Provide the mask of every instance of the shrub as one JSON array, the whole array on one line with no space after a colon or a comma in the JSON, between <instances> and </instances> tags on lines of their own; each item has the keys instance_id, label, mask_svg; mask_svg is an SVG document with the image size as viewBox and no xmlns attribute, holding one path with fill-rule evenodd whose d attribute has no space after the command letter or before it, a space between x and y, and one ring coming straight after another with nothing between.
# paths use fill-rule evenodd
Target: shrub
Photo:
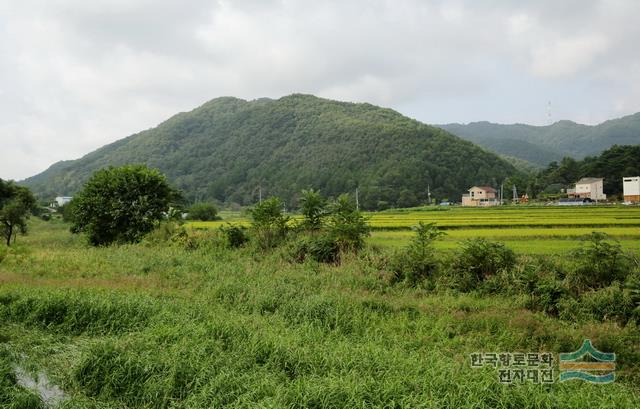
<instances>
[{"instance_id":1,"label":"shrub","mask_svg":"<svg viewBox=\"0 0 640 409\"><path fill-rule=\"evenodd\" d=\"M327 215L326 204L326 200L321 196L319 192L312 189L308 190L303 190L301 196L300 202L301 206L301 212L304 218L302 225L303 228L310 230L317 230L323 227L323 218Z\"/></svg>"},{"instance_id":2,"label":"shrub","mask_svg":"<svg viewBox=\"0 0 640 409\"><path fill-rule=\"evenodd\" d=\"M393 258L392 265L392 269L395 275L394 281L403 281L414 286L420 282L431 277L437 272L439 264L433 246L433 242L445 234L438 230L434 223L425 224L421 222L412 229L417 233L412 239L408 247L403 251L396 253Z\"/></svg>"},{"instance_id":3,"label":"shrub","mask_svg":"<svg viewBox=\"0 0 640 409\"><path fill-rule=\"evenodd\" d=\"M363 215L356 207L354 202L348 194L343 194L329 206L328 231L336 242L341 251L359 251L364 245L364 238L369 235L369 228Z\"/></svg>"},{"instance_id":4,"label":"shrub","mask_svg":"<svg viewBox=\"0 0 640 409\"><path fill-rule=\"evenodd\" d=\"M210 221L216 220L218 211L214 205L210 203L196 203L190 207L187 211L189 220Z\"/></svg>"},{"instance_id":5,"label":"shrub","mask_svg":"<svg viewBox=\"0 0 640 409\"><path fill-rule=\"evenodd\" d=\"M324 234L307 236L300 240L296 240L290 255L293 260L298 262L302 262L308 259L318 262L325 263L337 263L339 260L340 249L338 243L332 235L324 233Z\"/></svg>"},{"instance_id":6,"label":"shrub","mask_svg":"<svg viewBox=\"0 0 640 409\"><path fill-rule=\"evenodd\" d=\"M146 235L145 240L151 243L163 243L171 241L179 232L185 229L176 223L172 221L163 221L158 224L151 232Z\"/></svg>"},{"instance_id":7,"label":"shrub","mask_svg":"<svg viewBox=\"0 0 640 409\"><path fill-rule=\"evenodd\" d=\"M246 228L242 226L237 225L233 225L228 223L227 226L221 226L220 230L224 237L226 242L226 245L231 248L237 248L241 247L249 241L249 237L246 233Z\"/></svg>"},{"instance_id":8,"label":"shrub","mask_svg":"<svg viewBox=\"0 0 640 409\"><path fill-rule=\"evenodd\" d=\"M264 249L271 248L281 243L286 236L288 229L287 225L289 218L283 214L283 203L281 199L274 197L263 201L255 206L250 212L253 221L252 225L252 229L256 237L258 244Z\"/></svg>"},{"instance_id":9,"label":"shrub","mask_svg":"<svg viewBox=\"0 0 640 409\"><path fill-rule=\"evenodd\" d=\"M618 283L614 283L613 285L603 288L586 292L581 296L579 301L583 309L591 318L603 321L610 320L614 320L623 325L633 317L635 308L632 296L628 291L624 291L623 287Z\"/></svg>"},{"instance_id":10,"label":"shrub","mask_svg":"<svg viewBox=\"0 0 640 409\"><path fill-rule=\"evenodd\" d=\"M536 283L531 295L532 297L528 306L528 308L545 312L550 315L557 316L560 310L559 305L560 301L566 298L570 297L569 292L562 282L552 277L546 277L541 279Z\"/></svg>"},{"instance_id":11,"label":"shrub","mask_svg":"<svg viewBox=\"0 0 640 409\"><path fill-rule=\"evenodd\" d=\"M480 238L467 240L462 243L462 249L458 254L455 264L455 269L459 271L467 271L471 273L472 278L479 282L497 273L501 270L509 270L515 265L516 259L514 252L501 243L493 242Z\"/></svg>"},{"instance_id":12,"label":"shrub","mask_svg":"<svg viewBox=\"0 0 640 409\"><path fill-rule=\"evenodd\" d=\"M633 314L636 320L636 321L640 322L640 271L636 271L635 273L629 276L625 284L626 290L628 291L630 299L634 309Z\"/></svg>"},{"instance_id":13,"label":"shrub","mask_svg":"<svg viewBox=\"0 0 640 409\"><path fill-rule=\"evenodd\" d=\"M578 292L584 291L588 288L601 288L609 285L615 280L623 282L631 271L631 259L623 253L620 244L616 241L611 241L606 233L594 232L585 238L585 244L577 250L573 251L572 255L574 262L574 267L570 273L568 279L572 287Z\"/></svg>"}]
</instances>

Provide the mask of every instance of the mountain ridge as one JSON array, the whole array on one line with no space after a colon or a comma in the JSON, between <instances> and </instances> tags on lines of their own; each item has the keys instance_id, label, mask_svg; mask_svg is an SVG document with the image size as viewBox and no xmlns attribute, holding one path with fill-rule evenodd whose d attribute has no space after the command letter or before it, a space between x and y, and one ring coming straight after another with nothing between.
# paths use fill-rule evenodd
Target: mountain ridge
<instances>
[{"instance_id":1,"label":"mountain ridge","mask_svg":"<svg viewBox=\"0 0 640 409\"><path fill-rule=\"evenodd\" d=\"M41 197L74 194L95 170L106 166L130 163L143 163L161 170L191 200L209 200L246 205L255 202L258 186L267 195L277 195L293 203L299 190L314 187L330 197L359 188L363 208L379 209L392 206L405 207L426 202L426 186L430 185L433 197L456 199L472 184L491 183L519 172L513 166L495 155L443 130L406 117L395 111L369 104L335 101L304 94L293 94L276 100L260 99L248 101L233 97L215 98L190 111L176 114L157 126L131 135L93 151L76 160L58 162L43 172L21 182L30 187Z\"/></svg>"},{"instance_id":2,"label":"mountain ridge","mask_svg":"<svg viewBox=\"0 0 640 409\"><path fill-rule=\"evenodd\" d=\"M498 154L515 157L532 163L539 167L543 167L554 161L558 161L565 157L572 157L576 159L582 159L588 156L596 155L615 145L632 145L640 143L640 112L617 118L607 120L595 125L586 125L567 120L561 120L549 125L538 126L518 123L512 124L498 124L485 121L479 121L467 123L454 123L435 125Z\"/></svg>"}]
</instances>

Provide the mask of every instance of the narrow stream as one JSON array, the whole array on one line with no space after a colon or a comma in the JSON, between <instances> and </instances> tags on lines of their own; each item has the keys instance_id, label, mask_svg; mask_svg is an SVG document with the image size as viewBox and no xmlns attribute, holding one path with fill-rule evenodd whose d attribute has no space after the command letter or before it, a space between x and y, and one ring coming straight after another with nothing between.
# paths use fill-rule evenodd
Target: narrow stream
<instances>
[{"instance_id":1,"label":"narrow stream","mask_svg":"<svg viewBox=\"0 0 640 409\"><path fill-rule=\"evenodd\" d=\"M33 379L29 373L19 366L15 366L14 369L18 385L38 393L42 401L49 407L57 407L65 398L65 394L59 387L51 382L42 371L37 374L37 379Z\"/></svg>"}]
</instances>

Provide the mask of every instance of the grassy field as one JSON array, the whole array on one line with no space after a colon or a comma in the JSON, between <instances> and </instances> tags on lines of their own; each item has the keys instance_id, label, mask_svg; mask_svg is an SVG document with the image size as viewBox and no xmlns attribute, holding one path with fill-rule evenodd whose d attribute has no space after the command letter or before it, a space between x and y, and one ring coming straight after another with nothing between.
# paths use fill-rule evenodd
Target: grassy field
<instances>
[{"instance_id":1,"label":"grassy field","mask_svg":"<svg viewBox=\"0 0 640 409\"><path fill-rule=\"evenodd\" d=\"M428 223L433 222L447 233L443 241L436 243L440 249L456 249L462 240L478 237L502 241L516 252L541 254L550 253L564 253L578 246L581 238L593 231L601 231L620 241L623 248L633 251L640 251L640 207L618 206L594 206L592 207L530 207L478 208L430 208L380 212L367 214L372 231L369 243L385 247L400 247L406 245L412 234L411 227L421 222ZM216 228L227 223L233 223L249 226L249 220L238 213L227 212L222 214L223 220L212 222L194 222L189 225L198 228Z\"/></svg>"},{"instance_id":2,"label":"grassy field","mask_svg":"<svg viewBox=\"0 0 640 409\"><path fill-rule=\"evenodd\" d=\"M288 263L279 252L257 254L248 249L232 250L203 246L192 251L176 245L141 244L91 248L62 223L33 221L30 235L19 238L0 263L0 358L0 406L6 396L7 407L40 407L37 396L13 382L14 367L34 378L45 376L64 392L61 408L211 408L215 407L270 408L636 408L640 406L638 360L640 356L640 334L635 326L622 327L614 322L565 322L525 308L524 298L432 292L388 284L364 257L345 260L340 266ZM469 354L476 352L568 352L576 350L587 337L600 349L618 353L617 381L609 385L594 385L577 381L540 385L529 382L500 385L495 368L471 369Z\"/></svg>"}]
</instances>

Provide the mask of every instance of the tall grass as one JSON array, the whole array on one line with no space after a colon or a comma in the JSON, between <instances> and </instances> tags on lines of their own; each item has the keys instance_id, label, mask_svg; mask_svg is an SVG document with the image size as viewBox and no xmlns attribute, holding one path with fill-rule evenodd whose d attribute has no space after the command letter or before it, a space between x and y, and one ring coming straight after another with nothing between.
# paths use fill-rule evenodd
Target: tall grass
<instances>
[{"instance_id":1,"label":"tall grass","mask_svg":"<svg viewBox=\"0 0 640 409\"><path fill-rule=\"evenodd\" d=\"M528 300L519 296L448 292L435 293L400 285L390 285L371 262L381 254L369 251L359 257L345 258L339 266L311 262L291 263L278 251L256 254L249 248L233 250L215 246L188 248L179 243L88 248L56 224L34 224L31 236L25 237L22 253L9 255L0 266L0 330L6 337L0 346L55 376L69 397L64 408L108 407L191 408L212 407L401 408L530 408L639 407L638 372L640 336L636 327L597 319L571 323L525 308ZM585 338L590 338L599 349L618 353L618 381L602 386L571 382L542 386L528 383L508 386L499 383L494 369L472 370L468 364L471 351L536 351L567 352L577 349Z\"/></svg>"}]
</instances>

